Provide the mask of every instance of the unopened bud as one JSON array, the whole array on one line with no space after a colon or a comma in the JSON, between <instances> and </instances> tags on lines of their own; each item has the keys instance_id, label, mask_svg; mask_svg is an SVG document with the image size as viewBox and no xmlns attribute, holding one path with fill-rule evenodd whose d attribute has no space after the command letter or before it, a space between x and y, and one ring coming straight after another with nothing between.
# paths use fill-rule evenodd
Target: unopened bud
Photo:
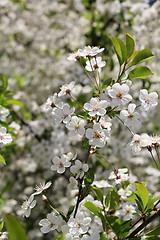
<instances>
[{"instance_id":1,"label":"unopened bud","mask_svg":"<svg viewBox=\"0 0 160 240\"><path fill-rule=\"evenodd\" d=\"M48 202L48 200L46 196L44 195L42 195L42 201L47 202Z\"/></svg>"}]
</instances>

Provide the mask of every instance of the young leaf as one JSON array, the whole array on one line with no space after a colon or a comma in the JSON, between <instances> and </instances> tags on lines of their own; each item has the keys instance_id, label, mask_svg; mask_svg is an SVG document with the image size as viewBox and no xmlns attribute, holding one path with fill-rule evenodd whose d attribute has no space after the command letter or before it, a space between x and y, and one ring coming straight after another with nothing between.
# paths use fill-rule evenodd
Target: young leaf
<instances>
[{"instance_id":1,"label":"young leaf","mask_svg":"<svg viewBox=\"0 0 160 240\"><path fill-rule=\"evenodd\" d=\"M97 216L100 217L100 210L94 205L96 204L92 204L94 203L88 201L88 202L85 203L84 206Z\"/></svg>"},{"instance_id":2,"label":"young leaf","mask_svg":"<svg viewBox=\"0 0 160 240\"><path fill-rule=\"evenodd\" d=\"M112 78L108 78L108 79L104 81L102 85L102 89L104 89L108 87L111 83L112 82Z\"/></svg>"},{"instance_id":3,"label":"young leaf","mask_svg":"<svg viewBox=\"0 0 160 240\"><path fill-rule=\"evenodd\" d=\"M106 219L108 223L112 229L114 233L118 236L119 229L121 225L121 218L120 220L117 216L113 216L109 215L105 217L107 218Z\"/></svg>"},{"instance_id":4,"label":"young leaf","mask_svg":"<svg viewBox=\"0 0 160 240\"><path fill-rule=\"evenodd\" d=\"M66 240L65 236L62 234L57 237L56 238L55 240Z\"/></svg>"},{"instance_id":5,"label":"young leaf","mask_svg":"<svg viewBox=\"0 0 160 240\"><path fill-rule=\"evenodd\" d=\"M144 66L139 66L137 67L130 72L128 76L128 79L144 79L150 75L154 75L153 74L150 70L150 69Z\"/></svg>"},{"instance_id":6,"label":"young leaf","mask_svg":"<svg viewBox=\"0 0 160 240\"><path fill-rule=\"evenodd\" d=\"M147 60L148 60L154 56L150 50L149 49L146 49L139 51L133 59L130 65L131 66L133 66L141 63Z\"/></svg>"},{"instance_id":7,"label":"young leaf","mask_svg":"<svg viewBox=\"0 0 160 240\"><path fill-rule=\"evenodd\" d=\"M105 232L101 232L103 233L100 233L100 240L108 240L108 237L106 233Z\"/></svg>"},{"instance_id":8,"label":"young leaf","mask_svg":"<svg viewBox=\"0 0 160 240\"><path fill-rule=\"evenodd\" d=\"M0 162L4 164L5 166L6 164L5 160L2 155L0 155Z\"/></svg>"},{"instance_id":9,"label":"young leaf","mask_svg":"<svg viewBox=\"0 0 160 240\"><path fill-rule=\"evenodd\" d=\"M136 185L137 193L140 198L142 201L144 208L146 207L149 199L149 193L147 189L142 183L138 182L136 182L135 185Z\"/></svg>"},{"instance_id":10,"label":"young leaf","mask_svg":"<svg viewBox=\"0 0 160 240\"><path fill-rule=\"evenodd\" d=\"M153 236L154 237L160 235L160 226L158 226L158 227L152 230L145 234L148 236Z\"/></svg>"},{"instance_id":11,"label":"young leaf","mask_svg":"<svg viewBox=\"0 0 160 240\"><path fill-rule=\"evenodd\" d=\"M101 190L97 187L92 187L92 188L96 194L97 197L100 202L103 203L103 194Z\"/></svg>"},{"instance_id":12,"label":"young leaf","mask_svg":"<svg viewBox=\"0 0 160 240\"><path fill-rule=\"evenodd\" d=\"M2 221L0 221L0 232L3 228L4 222Z\"/></svg>"},{"instance_id":13,"label":"young leaf","mask_svg":"<svg viewBox=\"0 0 160 240\"><path fill-rule=\"evenodd\" d=\"M111 36L110 38L115 51L120 65L122 65L126 60L126 46L123 41L122 41L118 38Z\"/></svg>"},{"instance_id":14,"label":"young leaf","mask_svg":"<svg viewBox=\"0 0 160 240\"><path fill-rule=\"evenodd\" d=\"M108 209L108 211L112 211L115 210L116 206L120 203L119 202L120 197L114 189L110 189L108 192L108 193L105 200L106 205Z\"/></svg>"},{"instance_id":15,"label":"young leaf","mask_svg":"<svg viewBox=\"0 0 160 240\"><path fill-rule=\"evenodd\" d=\"M27 236L24 228L21 224L19 220L14 216L12 216L8 214L7 214L4 216L4 220L6 228L9 233L9 239L12 240L27 240Z\"/></svg>"},{"instance_id":16,"label":"young leaf","mask_svg":"<svg viewBox=\"0 0 160 240\"><path fill-rule=\"evenodd\" d=\"M129 59L132 54L133 54L135 46L135 42L133 36L128 33L126 33L126 45L127 55L127 59Z\"/></svg>"}]
</instances>

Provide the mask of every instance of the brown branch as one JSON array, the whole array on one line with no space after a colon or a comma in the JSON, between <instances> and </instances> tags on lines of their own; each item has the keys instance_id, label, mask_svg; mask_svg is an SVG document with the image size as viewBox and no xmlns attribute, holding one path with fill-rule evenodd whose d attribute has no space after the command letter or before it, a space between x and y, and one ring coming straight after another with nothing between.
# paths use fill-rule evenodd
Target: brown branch
<instances>
[{"instance_id":1,"label":"brown branch","mask_svg":"<svg viewBox=\"0 0 160 240\"><path fill-rule=\"evenodd\" d=\"M24 125L25 125L33 135L40 143L41 141L41 139L39 135L35 133L31 126L29 124L19 113L12 109L14 108L10 107L15 116L19 119L23 126Z\"/></svg>"},{"instance_id":2,"label":"brown branch","mask_svg":"<svg viewBox=\"0 0 160 240\"><path fill-rule=\"evenodd\" d=\"M158 217L160 216L160 209L158 209L157 212L150 217L138 227L130 234L124 239L127 239L135 237L136 234L138 233L150 223Z\"/></svg>"},{"instance_id":3,"label":"brown branch","mask_svg":"<svg viewBox=\"0 0 160 240\"><path fill-rule=\"evenodd\" d=\"M78 196L75 208L74 217L75 218L77 213L80 202L83 200L82 195L82 184L84 179L84 175L80 180L79 178L79 189ZM88 162L89 154L90 156L90 151L91 147L89 147L87 154L87 156L85 162L86 164Z\"/></svg>"}]
</instances>

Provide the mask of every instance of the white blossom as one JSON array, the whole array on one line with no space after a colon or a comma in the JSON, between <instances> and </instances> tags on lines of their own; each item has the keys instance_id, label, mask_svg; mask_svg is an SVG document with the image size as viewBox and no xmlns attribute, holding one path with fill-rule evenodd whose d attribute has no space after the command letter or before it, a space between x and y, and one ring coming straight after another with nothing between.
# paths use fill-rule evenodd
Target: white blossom
<instances>
[{"instance_id":1,"label":"white blossom","mask_svg":"<svg viewBox=\"0 0 160 240\"><path fill-rule=\"evenodd\" d=\"M129 93L128 95L129 89L129 88L127 84L124 84L120 85L119 83L115 83L112 87L112 88L108 90L108 94L112 99L112 101L115 106L120 106L118 105L124 104L122 105L129 103L132 99L132 97Z\"/></svg>"},{"instance_id":2,"label":"white blossom","mask_svg":"<svg viewBox=\"0 0 160 240\"><path fill-rule=\"evenodd\" d=\"M129 179L128 170L127 168L124 168L120 169L115 169L115 170L113 173L112 171L109 177L110 180L115 180L115 183L118 184L119 184L124 181L128 181Z\"/></svg>"},{"instance_id":3,"label":"white blossom","mask_svg":"<svg viewBox=\"0 0 160 240\"><path fill-rule=\"evenodd\" d=\"M104 100L100 100L97 98L91 98L90 103L86 103L84 104L84 108L88 111L90 112L88 114L93 117L93 116L97 115L100 116L104 116L106 112L105 108L107 107L107 102Z\"/></svg>"},{"instance_id":4,"label":"white blossom","mask_svg":"<svg viewBox=\"0 0 160 240\"><path fill-rule=\"evenodd\" d=\"M42 193L44 191L48 189L51 185L52 184L50 180L48 183L47 181L46 185L44 181L44 183L41 183L35 187L36 192L32 195L38 195Z\"/></svg>"},{"instance_id":5,"label":"white blossom","mask_svg":"<svg viewBox=\"0 0 160 240\"><path fill-rule=\"evenodd\" d=\"M7 117L9 114L9 110L5 108L0 106L0 121L5 122Z\"/></svg>"},{"instance_id":6,"label":"white blossom","mask_svg":"<svg viewBox=\"0 0 160 240\"><path fill-rule=\"evenodd\" d=\"M137 212L136 211L135 207L132 205L130 205L125 203L122 205L122 209L118 210L116 213L116 215L123 217L124 220L128 220L132 218L133 217L133 213Z\"/></svg>"},{"instance_id":7,"label":"white blossom","mask_svg":"<svg viewBox=\"0 0 160 240\"><path fill-rule=\"evenodd\" d=\"M49 232L53 230L56 230L63 221L62 217L60 215L56 216L53 212L48 214L47 213L47 217L46 219L42 219L39 223L40 226L42 226L40 229L43 234L44 232L44 234Z\"/></svg>"},{"instance_id":8,"label":"white blossom","mask_svg":"<svg viewBox=\"0 0 160 240\"><path fill-rule=\"evenodd\" d=\"M70 177L69 180L68 188L71 190L79 189L78 188L78 182L74 177Z\"/></svg>"},{"instance_id":9,"label":"white blossom","mask_svg":"<svg viewBox=\"0 0 160 240\"><path fill-rule=\"evenodd\" d=\"M105 66L106 64L106 62L101 60L103 59L100 57L96 57L98 58L92 58L92 59L87 61L86 64L85 69L88 71L92 71L90 72L97 70L99 72L101 72L101 68Z\"/></svg>"},{"instance_id":10,"label":"white blossom","mask_svg":"<svg viewBox=\"0 0 160 240\"><path fill-rule=\"evenodd\" d=\"M61 91L58 93L58 97L65 96L63 95L69 94L70 94L70 93L74 87L75 86L75 82L73 81L68 84L66 84L61 87Z\"/></svg>"},{"instance_id":11,"label":"white blossom","mask_svg":"<svg viewBox=\"0 0 160 240\"><path fill-rule=\"evenodd\" d=\"M100 123L96 123L93 125L93 129L89 128L86 131L86 136L89 140L89 144L93 146L96 146L101 148L105 146L106 142L109 138L109 131L106 129L104 129L102 128Z\"/></svg>"},{"instance_id":12,"label":"white blossom","mask_svg":"<svg viewBox=\"0 0 160 240\"><path fill-rule=\"evenodd\" d=\"M82 212L78 212L75 218L71 217L68 222L69 223L67 223L69 227L70 227L69 232L74 235L78 235L86 233L88 231L90 222L91 222L91 218L90 217L86 217L84 213Z\"/></svg>"},{"instance_id":13,"label":"white blossom","mask_svg":"<svg viewBox=\"0 0 160 240\"><path fill-rule=\"evenodd\" d=\"M67 60L71 61L75 61L80 60L80 59L82 56L82 51L78 49L78 51L70 54L67 58Z\"/></svg>"},{"instance_id":14,"label":"white blossom","mask_svg":"<svg viewBox=\"0 0 160 240\"><path fill-rule=\"evenodd\" d=\"M5 127L1 127L0 130L0 147L4 147L2 146L7 145L11 143L12 142L12 138L11 134L7 133L5 132L7 132Z\"/></svg>"},{"instance_id":15,"label":"white blossom","mask_svg":"<svg viewBox=\"0 0 160 240\"><path fill-rule=\"evenodd\" d=\"M35 207L36 203L36 200L34 200L34 195L31 195L28 200L25 201L22 205L23 216L27 217L28 218L29 217L31 213L31 209Z\"/></svg>"},{"instance_id":16,"label":"white blossom","mask_svg":"<svg viewBox=\"0 0 160 240\"><path fill-rule=\"evenodd\" d=\"M92 57L97 55L97 54L102 52L103 50L104 52L104 48L94 47L89 46L85 46L83 49L79 49L79 54L80 52L81 56L86 57Z\"/></svg>"},{"instance_id":17,"label":"white blossom","mask_svg":"<svg viewBox=\"0 0 160 240\"><path fill-rule=\"evenodd\" d=\"M0 239L3 240L8 240L8 232L0 232Z\"/></svg>"},{"instance_id":18,"label":"white blossom","mask_svg":"<svg viewBox=\"0 0 160 240\"><path fill-rule=\"evenodd\" d=\"M68 160L70 160L67 155L63 154L62 155L60 159L58 156L56 156L52 159L53 165L51 166L51 170L53 171L57 171L60 175L61 174L65 172L65 168L69 167L71 166L71 162Z\"/></svg>"},{"instance_id":19,"label":"white blossom","mask_svg":"<svg viewBox=\"0 0 160 240\"><path fill-rule=\"evenodd\" d=\"M145 89L141 89L143 90L140 90L139 100L141 101L141 105L143 109L147 111L148 110L154 108L159 104L157 102L158 98L158 94L156 92L148 93L149 92Z\"/></svg>"},{"instance_id":20,"label":"white blossom","mask_svg":"<svg viewBox=\"0 0 160 240\"><path fill-rule=\"evenodd\" d=\"M58 97L57 93L56 93L52 96L50 96L42 106L42 111L47 112L54 112L54 111L56 108L61 106L61 103L59 98Z\"/></svg>"},{"instance_id":21,"label":"white blossom","mask_svg":"<svg viewBox=\"0 0 160 240\"><path fill-rule=\"evenodd\" d=\"M120 195L122 200L127 200L127 197L131 195L132 194L132 190L130 185L129 185L125 188L120 188L117 193Z\"/></svg>"},{"instance_id":22,"label":"white blossom","mask_svg":"<svg viewBox=\"0 0 160 240\"><path fill-rule=\"evenodd\" d=\"M138 127L140 124L140 114L137 112L135 112L136 105L131 103L131 104L128 105L128 110L122 110L120 113L120 117L124 122L125 125L130 128L134 128L134 129Z\"/></svg>"},{"instance_id":23,"label":"white blossom","mask_svg":"<svg viewBox=\"0 0 160 240\"><path fill-rule=\"evenodd\" d=\"M83 177L85 172L87 172L89 168L88 164L83 164L80 160L76 160L75 163L76 164L70 167L70 171L74 174L76 174L76 180L78 178L82 178Z\"/></svg>"},{"instance_id":24,"label":"white blossom","mask_svg":"<svg viewBox=\"0 0 160 240\"><path fill-rule=\"evenodd\" d=\"M66 128L70 130L69 135L72 136L76 136L78 134L82 136L85 134L85 130L84 126L86 125L86 121L82 119L77 117L78 116L75 116L71 117L71 118L70 122L66 124Z\"/></svg>"},{"instance_id":25,"label":"white blossom","mask_svg":"<svg viewBox=\"0 0 160 240\"><path fill-rule=\"evenodd\" d=\"M140 135L136 134L134 135L131 142L130 141L129 145L132 150L132 151L136 152L136 153L141 151L142 147L144 147L151 146L152 144L152 138L147 134L145 133Z\"/></svg>"},{"instance_id":26,"label":"white blossom","mask_svg":"<svg viewBox=\"0 0 160 240\"><path fill-rule=\"evenodd\" d=\"M71 118L71 115L74 113L75 109L76 108L70 108L69 104L65 103L67 104L62 104L64 105L60 108L56 108L54 112L55 120L56 124L60 124L61 122L65 123L65 124L69 122Z\"/></svg>"}]
</instances>

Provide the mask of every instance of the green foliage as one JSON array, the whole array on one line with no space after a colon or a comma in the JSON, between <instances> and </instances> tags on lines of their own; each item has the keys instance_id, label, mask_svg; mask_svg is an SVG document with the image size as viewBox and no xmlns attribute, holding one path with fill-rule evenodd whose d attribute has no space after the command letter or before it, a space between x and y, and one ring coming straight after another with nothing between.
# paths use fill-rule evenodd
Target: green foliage
<instances>
[{"instance_id":1,"label":"green foliage","mask_svg":"<svg viewBox=\"0 0 160 240\"><path fill-rule=\"evenodd\" d=\"M67 218L69 218L72 213L73 213L75 206L73 205L71 205L68 210L67 214Z\"/></svg>"},{"instance_id":2,"label":"green foliage","mask_svg":"<svg viewBox=\"0 0 160 240\"><path fill-rule=\"evenodd\" d=\"M108 78L108 79L104 81L102 85L102 89L104 89L110 85L112 83L113 79L112 78Z\"/></svg>"},{"instance_id":3,"label":"green foliage","mask_svg":"<svg viewBox=\"0 0 160 240\"><path fill-rule=\"evenodd\" d=\"M156 236L160 235L160 226L159 226L154 229L145 234L147 237L147 239L152 239L150 238L154 239L153 238L156 240L155 236ZM158 239L158 238L157 237L157 239Z\"/></svg>"},{"instance_id":4,"label":"green foliage","mask_svg":"<svg viewBox=\"0 0 160 240\"><path fill-rule=\"evenodd\" d=\"M4 224L4 222L2 221L0 221L0 231L2 231Z\"/></svg>"},{"instance_id":5,"label":"green foliage","mask_svg":"<svg viewBox=\"0 0 160 240\"><path fill-rule=\"evenodd\" d=\"M143 49L145 50L138 51L136 55L134 57L130 65L131 66L133 66L141 63L152 58L153 58L154 55L152 53L149 49Z\"/></svg>"},{"instance_id":6,"label":"green foliage","mask_svg":"<svg viewBox=\"0 0 160 240\"><path fill-rule=\"evenodd\" d=\"M87 184L91 185L93 183L94 179L94 171L92 169L88 169L90 170L86 173L84 183L85 181L86 186Z\"/></svg>"},{"instance_id":7,"label":"green foliage","mask_svg":"<svg viewBox=\"0 0 160 240\"><path fill-rule=\"evenodd\" d=\"M6 164L6 162L2 155L0 155L0 162L4 164L5 166Z\"/></svg>"},{"instance_id":8,"label":"green foliage","mask_svg":"<svg viewBox=\"0 0 160 240\"><path fill-rule=\"evenodd\" d=\"M135 42L133 36L131 34L127 33L126 34L126 45L127 55L127 59L129 59L133 53L134 51L135 46Z\"/></svg>"},{"instance_id":9,"label":"green foliage","mask_svg":"<svg viewBox=\"0 0 160 240\"><path fill-rule=\"evenodd\" d=\"M66 240L65 236L63 234L59 235L59 236L54 239L56 240Z\"/></svg>"},{"instance_id":10,"label":"green foliage","mask_svg":"<svg viewBox=\"0 0 160 240\"><path fill-rule=\"evenodd\" d=\"M26 240L28 239L25 231L23 226L21 224L19 220L14 216L8 214L4 216L4 220L5 226L7 230L9 233L9 240Z\"/></svg>"},{"instance_id":11,"label":"green foliage","mask_svg":"<svg viewBox=\"0 0 160 240\"><path fill-rule=\"evenodd\" d=\"M139 66L137 67L130 72L128 76L128 79L136 79L141 78L139 79L144 79L150 75L154 75L153 74L150 70L150 69L144 66Z\"/></svg>"},{"instance_id":12,"label":"green foliage","mask_svg":"<svg viewBox=\"0 0 160 240\"><path fill-rule=\"evenodd\" d=\"M137 190L136 192L137 200L138 200L140 205L142 205L142 206L143 211L146 207L149 200L149 193L147 189L142 183L138 182L136 182L135 185Z\"/></svg>"},{"instance_id":13,"label":"green foliage","mask_svg":"<svg viewBox=\"0 0 160 240\"><path fill-rule=\"evenodd\" d=\"M101 232L103 233L100 233L100 240L108 240L108 237L106 233L105 232Z\"/></svg>"},{"instance_id":14,"label":"green foliage","mask_svg":"<svg viewBox=\"0 0 160 240\"><path fill-rule=\"evenodd\" d=\"M114 211L119 204L119 201L120 197L115 190L111 188L108 192L105 200L106 207L108 208L108 212L113 211Z\"/></svg>"},{"instance_id":15,"label":"green foliage","mask_svg":"<svg viewBox=\"0 0 160 240\"><path fill-rule=\"evenodd\" d=\"M103 194L100 188L96 187L92 187L92 188L94 191L96 195L98 200L103 204Z\"/></svg>"},{"instance_id":16,"label":"green foliage","mask_svg":"<svg viewBox=\"0 0 160 240\"><path fill-rule=\"evenodd\" d=\"M108 223L112 229L114 233L115 233L117 237L122 238L126 237L128 234L131 227L131 220L123 221L119 218L115 216L106 216L106 219Z\"/></svg>"},{"instance_id":17,"label":"green foliage","mask_svg":"<svg viewBox=\"0 0 160 240\"><path fill-rule=\"evenodd\" d=\"M110 38L115 51L118 59L119 60L119 64L121 65L126 61L126 57L127 51L126 46L123 41L118 38L111 36Z\"/></svg>"}]
</instances>

